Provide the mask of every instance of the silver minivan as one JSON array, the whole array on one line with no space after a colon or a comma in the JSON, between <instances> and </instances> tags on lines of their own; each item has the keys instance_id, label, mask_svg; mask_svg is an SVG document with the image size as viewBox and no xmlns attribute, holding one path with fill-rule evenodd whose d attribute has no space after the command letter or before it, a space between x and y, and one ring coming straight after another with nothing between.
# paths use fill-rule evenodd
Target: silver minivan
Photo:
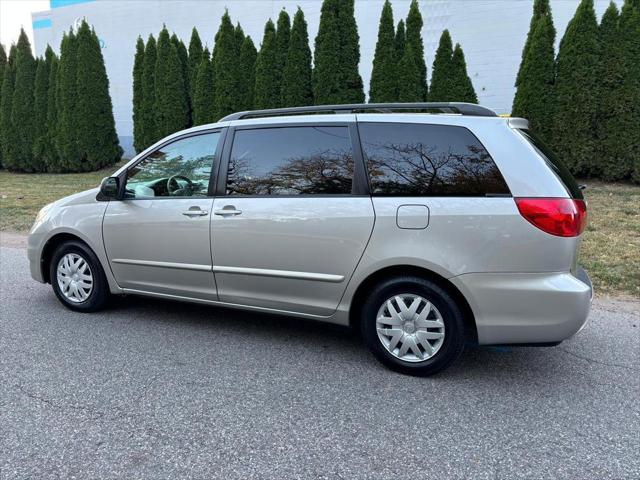
<instances>
[{"instance_id":1,"label":"silver minivan","mask_svg":"<svg viewBox=\"0 0 640 480\"><path fill-rule=\"evenodd\" d=\"M72 195L42 208L29 235L28 252L33 279L50 283L59 300L70 309L89 313L105 307L110 295L135 294L288 315L358 328L370 351L384 364L400 372L427 376L448 367L461 353L466 344L505 344L554 345L578 332L587 320L593 287L577 260L587 210L579 187L563 165L528 128L527 120L497 117L489 108L459 103L380 104L303 107L232 114L215 123L178 132L149 147L92 190Z\"/></svg>"}]
</instances>

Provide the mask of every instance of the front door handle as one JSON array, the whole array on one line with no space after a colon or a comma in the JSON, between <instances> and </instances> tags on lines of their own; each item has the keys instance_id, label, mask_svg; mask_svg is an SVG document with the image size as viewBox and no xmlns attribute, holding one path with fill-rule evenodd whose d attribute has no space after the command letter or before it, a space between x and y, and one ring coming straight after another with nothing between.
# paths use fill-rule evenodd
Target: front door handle
<instances>
[{"instance_id":1,"label":"front door handle","mask_svg":"<svg viewBox=\"0 0 640 480\"><path fill-rule=\"evenodd\" d=\"M226 205L221 209L215 210L214 213L215 215L224 216L222 217L230 216L234 216L242 214L242 211L235 208L235 206L231 205Z\"/></svg>"},{"instance_id":2,"label":"front door handle","mask_svg":"<svg viewBox=\"0 0 640 480\"><path fill-rule=\"evenodd\" d=\"M195 217L204 216L208 215L209 212L205 210L202 210L198 207L190 207L190 209L182 213L182 214L191 218Z\"/></svg>"}]
</instances>

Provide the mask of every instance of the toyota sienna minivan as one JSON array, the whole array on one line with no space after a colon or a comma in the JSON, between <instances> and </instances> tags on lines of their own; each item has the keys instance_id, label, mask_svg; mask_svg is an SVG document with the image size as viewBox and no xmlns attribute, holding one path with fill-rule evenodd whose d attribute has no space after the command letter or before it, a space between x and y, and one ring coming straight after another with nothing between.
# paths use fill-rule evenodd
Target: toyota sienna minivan
<instances>
[{"instance_id":1,"label":"toyota sienna minivan","mask_svg":"<svg viewBox=\"0 0 640 480\"><path fill-rule=\"evenodd\" d=\"M369 349L383 363L394 370L415 375L430 375L448 367L468 344L555 345L579 331L588 317L593 286L577 260L587 210L581 190L562 163L529 129L526 119L497 117L490 109L462 103L321 106L235 113L216 122L175 133L144 150L95 189L72 195L42 208L29 235L28 252L33 279L51 284L58 299L69 309L88 313L103 308L111 295L140 295L281 314L359 328Z\"/></svg>"}]
</instances>

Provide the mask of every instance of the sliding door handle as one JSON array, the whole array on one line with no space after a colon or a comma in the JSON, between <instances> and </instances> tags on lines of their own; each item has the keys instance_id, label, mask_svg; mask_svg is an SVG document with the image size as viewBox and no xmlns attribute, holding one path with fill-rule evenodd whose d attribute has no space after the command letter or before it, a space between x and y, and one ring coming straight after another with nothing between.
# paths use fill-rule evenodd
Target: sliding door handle
<instances>
[{"instance_id":1,"label":"sliding door handle","mask_svg":"<svg viewBox=\"0 0 640 480\"><path fill-rule=\"evenodd\" d=\"M196 217L205 216L209 214L209 212L205 210L201 210L200 208L196 207L191 207L190 209L182 213L182 214L191 218Z\"/></svg>"},{"instance_id":2,"label":"sliding door handle","mask_svg":"<svg viewBox=\"0 0 640 480\"><path fill-rule=\"evenodd\" d=\"M234 216L242 214L242 211L235 208L235 206L231 205L226 205L221 209L215 210L214 213L216 215L225 217L228 216Z\"/></svg>"}]
</instances>

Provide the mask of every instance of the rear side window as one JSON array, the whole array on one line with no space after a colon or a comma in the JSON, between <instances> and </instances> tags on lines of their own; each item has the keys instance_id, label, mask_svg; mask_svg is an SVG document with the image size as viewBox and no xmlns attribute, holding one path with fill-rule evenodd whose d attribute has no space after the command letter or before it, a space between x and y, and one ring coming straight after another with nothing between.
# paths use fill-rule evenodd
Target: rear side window
<instances>
[{"instance_id":1,"label":"rear side window","mask_svg":"<svg viewBox=\"0 0 640 480\"><path fill-rule=\"evenodd\" d=\"M229 162L227 182L227 195L292 195L315 194L350 194L352 189L354 165L350 135L347 127L340 126L318 127L291 127L265 128L236 131Z\"/></svg>"},{"instance_id":2,"label":"rear side window","mask_svg":"<svg viewBox=\"0 0 640 480\"><path fill-rule=\"evenodd\" d=\"M582 191L574 178L566 166L551 150L543 141L527 129L519 129L520 133L526 138L542 157L563 183L566 189L573 199L583 199Z\"/></svg>"},{"instance_id":3,"label":"rear side window","mask_svg":"<svg viewBox=\"0 0 640 480\"><path fill-rule=\"evenodd\" d=\"M499 170L489 154L476 137L466 128L457 126L389 123L359 123L361 142L367 163L372 195L401 196L470 196L509 195L510 192Z\"/></svg>"}]
</instances>

